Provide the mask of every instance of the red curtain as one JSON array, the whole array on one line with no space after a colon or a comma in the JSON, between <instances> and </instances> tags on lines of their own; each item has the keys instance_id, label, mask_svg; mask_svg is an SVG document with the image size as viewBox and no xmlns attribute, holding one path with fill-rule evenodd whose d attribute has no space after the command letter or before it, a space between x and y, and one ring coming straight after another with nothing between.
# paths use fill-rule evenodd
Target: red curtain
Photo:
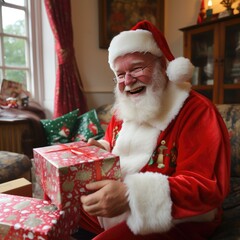
<instances>
[{"instance_id":1,"label":"red curtain","mask_svg":"<svg viewBox=\"0 0 240 240\"><path fill-rule=\"evenodd\" d=\"M54 35L55 41L55 46L58 59L58 66L56 78L55 100L54 107L54 116L55 118L67 113L78 108L80 114L81 114L87 111L87 107L85 97L82 91L83 87L76 61L73 45L73 33L71 17L71 5L70 0L45 0L45 4L46 10L51 27Z\"/></svg>"}]
</instances>

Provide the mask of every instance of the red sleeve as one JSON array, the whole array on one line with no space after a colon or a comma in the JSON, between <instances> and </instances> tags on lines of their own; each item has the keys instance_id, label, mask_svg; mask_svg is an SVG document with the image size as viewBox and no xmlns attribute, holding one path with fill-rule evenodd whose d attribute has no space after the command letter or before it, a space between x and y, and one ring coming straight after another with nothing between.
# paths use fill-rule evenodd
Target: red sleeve
<instances>
[{"instance_id":1,"label":"red sleeve","mask_svg":"<svg viewBox=\"0 0 240 240\"><path fill-rule=\"evenodd\" d=\"M178 127L179 135L177 140L178 148L177 166L174 174L169 177L169 181L171 192L171 196L173 204L172 212L173 218L180 218L202 214L220 206L229 191L230 167L230 146L229 135L224 122L214 106L210 106L206 107L206 104L199 104L199 106L195 104L187 104L184 111L180 115L181 123Z\"/></svg>"},{"instance_id":2,"label":"red sleeve","mask_svg":"<svg viewBox=\"0 0 240 240\"><path fill-rule=\"evenodd\" d=\"M110 150L111 152L113 148L119 132L121 128L122 122L123 121L117 120L117 119L115 115L113 115L109 124L107 128L105 133L104 140L107 140L105 141L109 142L110 146Z\"/></svg>"}]
</instances>

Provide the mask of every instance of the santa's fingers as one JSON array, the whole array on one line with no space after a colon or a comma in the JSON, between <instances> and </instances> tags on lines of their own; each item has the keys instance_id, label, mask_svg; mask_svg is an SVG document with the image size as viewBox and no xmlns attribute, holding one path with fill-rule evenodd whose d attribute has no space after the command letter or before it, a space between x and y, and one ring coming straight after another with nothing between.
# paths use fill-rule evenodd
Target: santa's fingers
<instances>
[{"instance_id":1,"label":"santa's fingers","mask_svg":"<svg viewBox=\"0 0 240 240\"><path fill-rule=\"evenodd\" d=\"M101 144L96 140L92 138L88 139L88 140L87 144L91 146L96 146L100 148L105 149L103 145Z\"/></svg>"},{"instance_id":2,"label":"santa's fingers","mask_svg":"<svg viewBox=\"0 0 240 240\"><path fill-rule=\"evenodd\" d=\"M84 211L85 211L91 215L96 216L102 216L100 217L106 216L107 212L105 209L101 208L100 208L98 203L91 205L83 205L83 207Z\"/></svg>"},{"instance_id":3,"label":"santa's fingers","mask_svg":"<svg viewBox=\"0 0 240 240\"><path fill-rule=\"evenodd\" d=\"M84 207L85 206L90 206L95 204L99 202L98 198L94 197L91 193L90 195L84 196L81 197L81 201Z\"/></svg>"}]
</instances>

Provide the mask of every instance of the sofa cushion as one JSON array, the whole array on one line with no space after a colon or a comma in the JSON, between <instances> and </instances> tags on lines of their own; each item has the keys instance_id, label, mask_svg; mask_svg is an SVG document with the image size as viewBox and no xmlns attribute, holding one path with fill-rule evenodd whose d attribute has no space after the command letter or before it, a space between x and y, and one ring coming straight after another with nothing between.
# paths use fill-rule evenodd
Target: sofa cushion
<instances>
[{"instance_id":1,"label":"sofa cushion","mask_svg":"<svg viewBox=\"0 0 240 240\"><path fill-rule=\"evenodd\" d=\"M48 145L52 145L62 143L66 143L70 141L70 138L74 127L78 117L79 109L77 109L64 115L53 120L47 119L41 120L45 133Z\"/></svg>"},{"instance_id":2,"label":"sofa cushion","mask_svg":"<svg viewBox=\"0 0 240 240\"><path fill-rule=\"evenodd\" d=\"M236 177L232 177L230 180L230 192L228 196L225 200L223 204L223 207L224 211L230 209L234 208L235 207L240 207L240 178Z\"/></svg>"},{"instance_id":3,"label":"sofa cushion","mask_svg":"<svg viewBox=\"0 0 240 240\"><path fill-rule=\"evenodd\" d=\"M236 177L232 177L230 180L230 192L228 196L225 200L223 204L223 212L222 223L220 227L219 227L214 235L214 240L223 240L227 239L231 240L240 239L240 217L239 219L240 213L240 178Z\"/></svg>"},{"instance_id":4,"label":"sofa cushion","mask_svg":"<svg viewBox=\"0 0 240 240\"><path fill-rule=\"evenodd\" d=\"M19 178L23 176L26 172L30 171L32 165L31 161L26 155L13 152L5 151L0 151L0 183L2 183Z\"/></svg>"},{"instance_id":5,"label":"sofa cushion","mask_svg":"<svg viewBox=\"0 0 240 240\"><path fill-rule=\"evenodd\" d=\"M78 117L74 127L71 139L71 141L79 141L81 140L86 141L90 138L99 139L103 137L104 133L104 131L101 126L95 109L85 113Z\"/></svg>"},{"instance_id":6,"label":"sofa cushion","mask_svg":"<svg viewBox=\"0 0 240 240\"><path fill-rule=\"evenodd\" d=\"M229 132L229 134L231 145L231 176L234 177L240 177L240 126L240 105L228 104L220 104L222 105L217 105L217 107L219 111L222 116L225 123Z\"/></svg>"},{"instance_id":7,"label":"sofa cushion","mask_svg":"<svg viewBox=\"0 0 240 240\"><path fill-rule=\"evenodd\" d=\"M212 240L235 240L240 239L240 204L240 143L240 105L228 104L221 104L216 106L217 107L228 129L231 146L231 171L230 188L230 192L223 204L223 213L222 224L218 228L211 239Z\"/></svg>"},{"instance_id":8,"label":"sofa cushion","mask_svg":"<svg viewBox=\"0 0 240 240\"><path fill-rule=\"evenodd\" d=\"M106 129L111 119L112 115L112 109L113 105L111 104L107 104L103 105L97 108L96 110L101 126L102 127L105 132L106 130Z\"/></svg>"},{"instance_id":9,"label":"sofa cushion","mask_svg":"<svg viewBox=\"0 0 240 240\"><path fill-rule=\"evenodd\" d=\"M240 206L230 209L224 211L222 224L220 226L215 232L212 238L209 239L212 240L238 240L240 235L240 217L239 219L240 211Z\"/></svg>"}]
</instances>

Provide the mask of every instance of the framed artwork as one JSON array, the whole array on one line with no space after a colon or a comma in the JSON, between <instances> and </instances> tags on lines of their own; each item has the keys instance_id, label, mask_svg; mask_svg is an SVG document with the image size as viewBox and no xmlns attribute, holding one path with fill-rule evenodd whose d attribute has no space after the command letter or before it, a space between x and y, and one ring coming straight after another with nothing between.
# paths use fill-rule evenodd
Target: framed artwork
<instances>
[{"instance_id":1,"label":"framed artwork","mask_svg":"<svg viewBox=\"0 0 240 240\"><path fill-rule=\"evenodd\" d=\"M107 49L112 38L120 32L122 31L131 29L136 23L142 20L147 20L151 22L163 32L164 30L164 0L98 0L99 8L99 48Z\"/></svg>"},{"instance_id":2,"label":"framed artwork","mask_svg":"<svg viewBox=\"0 0 240 240\"><path fill-rule=\"evenodd\" d=\"M4 99L5 97L5 99L10 97L17 98L19 97L22 91L22 84L14 81L10 80L3 79L1 86L0 94Z\"/></svg>"}]
</instances>

